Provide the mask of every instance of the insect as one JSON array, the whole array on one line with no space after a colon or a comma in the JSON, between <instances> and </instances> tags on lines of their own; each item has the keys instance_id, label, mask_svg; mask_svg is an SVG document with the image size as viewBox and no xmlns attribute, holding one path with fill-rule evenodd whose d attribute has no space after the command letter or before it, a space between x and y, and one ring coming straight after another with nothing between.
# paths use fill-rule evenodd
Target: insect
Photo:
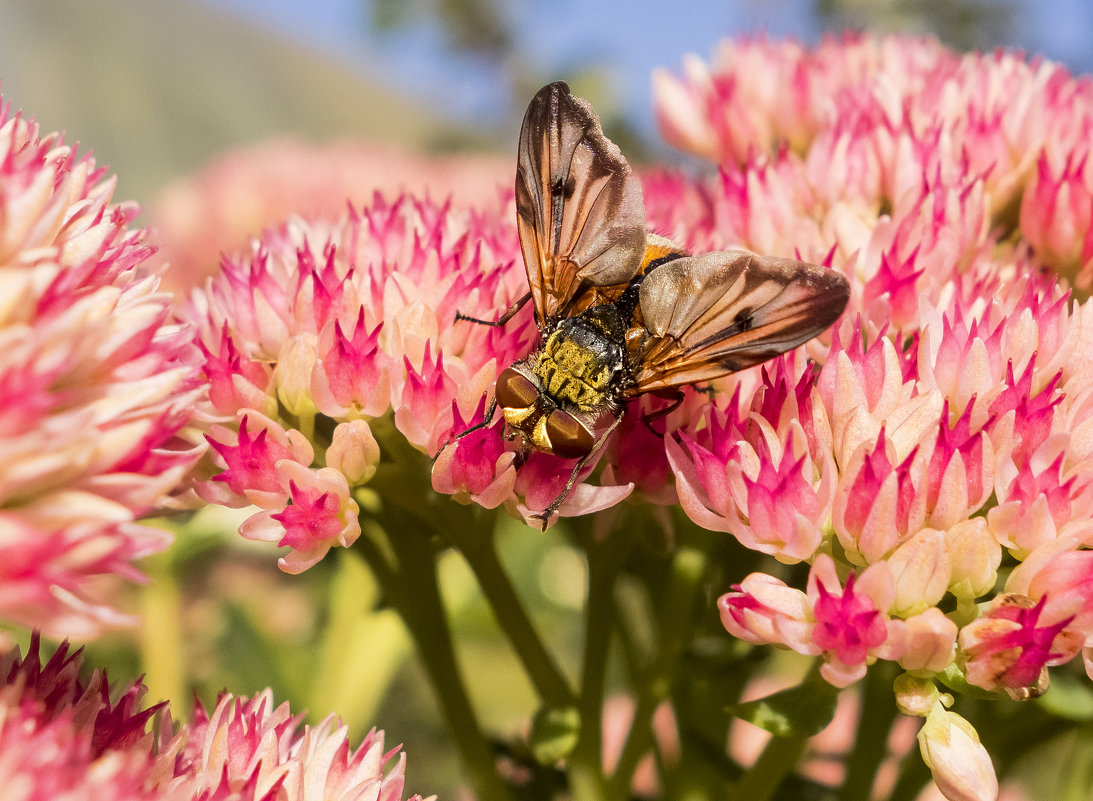
<instances>
[{"instance_id":1,"label":"insect","mask_svg":"<svg viewBox=\"0 0 1093 801\"><path fill-rule=\"evenodd\" d=\"M836 271L792 259L765 257L738 250L692 255L662 237L646 232L644 203L640 185L618 147L603 134L598 117L588 101L572 96L566 83L556 82L542 88L532 99L521 126L515 187L519 238L530 290L494 322L457 314L457 319L501 327L531 299L542 340L532 353L499 373L494 396L483 421L459 435L456 439L489 424L500 406L511 438L517 439L524 456L533 449L577 460L562 493L538 515L544 527L622 419L628 402L647 392L674 401L670 407L646 419L664 416L683 400L680 388L750 367L796 347L828 328L844 310L850 293L846 279Z\"/></svg>"}]
</instances>

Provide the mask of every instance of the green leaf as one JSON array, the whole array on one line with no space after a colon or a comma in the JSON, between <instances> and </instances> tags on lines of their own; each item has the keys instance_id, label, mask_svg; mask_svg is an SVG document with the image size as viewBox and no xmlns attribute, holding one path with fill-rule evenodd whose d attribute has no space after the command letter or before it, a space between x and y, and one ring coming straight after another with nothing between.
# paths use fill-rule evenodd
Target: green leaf
<instances>
[{"instance_id":1,"label":"green leaf","mask_svg":"<svg viewBox=\"0 0 1093 801\"><path fill-rule=\"evenodd\" d=\"M529 742L533 754L538 763L545 766L553 765L570 754L576 745L580 729L580 713L574 705L563 707L544 707L537 712L533 720Z\"/></svg>"},{"instance_id":2,"label":"green leaf","mask_svg":"<svg viewBox=\"0 0 1093 801\"><path fill-rule=\"evenodd\" d=\"M822 680L814 679L793 687L756 700L731 706L727 709L731 714L780 737L807 737L816 734L828 725L834 716L838 690Z\"/></svg>"}]
</instances>

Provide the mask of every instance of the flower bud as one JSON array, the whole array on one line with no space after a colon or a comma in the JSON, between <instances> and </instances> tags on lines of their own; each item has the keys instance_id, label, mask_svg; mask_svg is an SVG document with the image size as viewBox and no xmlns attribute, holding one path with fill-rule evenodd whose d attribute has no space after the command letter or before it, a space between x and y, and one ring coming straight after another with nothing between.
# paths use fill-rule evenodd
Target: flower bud
<instances>
[{"instance_id":1,"label":"flower bud","mask_svg":"<svg viewBox=\"0 0 1093 801\"><path fill-rule=\"evenodd\" d=\"M896 678L893 687L898 708L905 715L921 717L926 717L936 703L944 698L952 704L952 696L944 695L937 689L936 684L931 679L916 677L909 673L904 673Z\"/></svg>"},{"instance_id":2,"label":"flower bud","mask_svg":"<svg viewBox=\"0 0 1093 801\"><path fill-rule=\"evenodd\" d=\"M950 559L945 546L945 533L932 529L922 529L909 540L898 547L888 561L895 582L896 596L892 612L903 617L919 614L936 605L944 595L950 582L951 570Z\"/></svg>"},{"instance_id":3,"label":"flower bud","mask_svg":"<svg viewBox=\"0 0 1093 801\"><path fill-rule=\"evenodd\" d=\"M971 724L959 715L948 711L940 700L934 704L917 736L923 760L931 770L935 784L944 796L951 801L994 801L998 796L998 783L990 757Z\"/></svg>"},{"instance_id":4,"label":"flower bud","mask_svg":"<svg viewBox=\"0 0 1093 801\"><path fill-rule=\"evenodd\" d=\"M338 423L334 431L331 444L326 451L326 465L342 473L351 486L366 484L375 474L380 457L380 449L366 421L361 419Z\"/></svg>"},{"instance_id":5,"label":"flower bud","mask_svg":"<svg viewBox=\"0 0 1093 801\"><path fill-rule=\"evenodd\" d=\"M316 412L315 403L311 395L311 375L316 363L316 351L314 339L307 335L297 335L288 340L281 348L275 370L279 399L289 412L299 417L313 416Z\"/></svg>"},{"instance_id":6,"label":"flower bud","mask_svg":"<svg viewBox=\"0 0 1093 801\"><path fill-rule=\"evenodd\" d=\"M949 590L960 600L969 600L984 595L992 589L996 581L998 568L1001 562L1001 546L992 534L985 519L981 517L975 517L955 524L946 531L946 541L951 567Z\"/></svg>"},{"instance_id":7,"label":"flower bud","mask_svg":"<svg viewBox=\"0 0 1093 801\"><path fill-rule=\"evenodd\" d=\"M899 661L906 670L936 672L943 671L953 661L958 630L957 625L936 607L931 607L921 613L905 620L905 649Z\"/></svg>"}]
</instances>

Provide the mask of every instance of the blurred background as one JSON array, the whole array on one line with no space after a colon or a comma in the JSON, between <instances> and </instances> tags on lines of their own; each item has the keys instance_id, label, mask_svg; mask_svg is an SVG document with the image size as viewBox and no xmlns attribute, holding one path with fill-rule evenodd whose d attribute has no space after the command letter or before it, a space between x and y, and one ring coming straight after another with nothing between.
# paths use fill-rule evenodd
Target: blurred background
<instances>
[{"instance_id":1,"label":"blurred background","mask_svg":"<svg viewBox=\"0 0 1093 801\"><path fill-rule=\"evenodd\" d=\"M650 100L650 70L659 65L677 72L686 52L706 59L722 37L761 32L815 43L826 31L863 30L934 34L956 49L1020 48L1065 63L1075 74L1093 71L1093 3L1083 0L737 0L686 3L679 0L513 0L0 0L0 86L5 102L35 118L45 131L63 130L119 178L115 200L135 200L151 211L140 219L193 239L195 229L213 229L255 193L220 191L224 208L203 207L199 182L184 183L224 153L275 139L314 144L368 140L386 171L471 197L474 178L510 186L520 117L535 89L561 78L594 104L610 134L631 160L677 163L683 159L657 140ZM147 675L150 700L173 699L175 717L184 717L194 694L210 705L221 688L248 695L271 685L277 697L317 720L332 709L345 717L358 737L374 723L386 728L392 743L407 743L409 789L456 799L460 779L454 753L398 620L377 607L377 589L353 552L338 553L297 578L278 572L269 548L245 542L233 533L241 518L221 509L191 520L173 549L143 565L153 581L121 608L142 613L142 632L113 634L89 646L88 664L109 666L111 676ZM530 537L514 522L499 533L507 567L568 670L577 669L584 562L559 533ZM464 564L455 557L443 561L444 583L468 676L511 690L503 705L482 709L487 725L499 731L519 731L534 700ZM378 163L347 149L330 164L319 161L309 193L342 186ZM273 148L231 175L219 172L220 187L253 179L262 195L279 176L267 163L281 152ZM443 173L391 158L385 149L447 157L462 169ZM291 184L286 213L325 210ZM193 189L194 203L162 200L179 181ZM220 243L193 256L212 270ZM305 163L297 150L287 149L285 159ZM170 222L164 208L192 219ZM257 230L233 220L231 229ZM176 248L173 264L188 256ZM344 210L344 192L333 199Z\"/></svg>"},{"instance_id":2,"label":"blurred background","mask_svg":"<svg viewBox=\"0 0 1093 801\"><path fill-rule=\"evenodd\" d=\"M1067 64L1076 73L1093 69L1093 3L1079 0L734 0L700 2L611 0L589 3L572 0L13 0L0 2L0 90L13 107L27 110L48 130L67 130L70 139L92 144L98 159L119 175L119 195L146 203L168 179L194 171L223 150L286 132L312 141L361 136L428 152L486 150L513 151L520 115L536 87L562 77L594 103L612 136L632 158L673 158L656 140L650 105L650 70L657 65L677 70L685 52L707 57L720 37L758 31L814 42L826 31L846 28L935 34L957 49L1021 48Z\"/></svg>"}]
</instances>

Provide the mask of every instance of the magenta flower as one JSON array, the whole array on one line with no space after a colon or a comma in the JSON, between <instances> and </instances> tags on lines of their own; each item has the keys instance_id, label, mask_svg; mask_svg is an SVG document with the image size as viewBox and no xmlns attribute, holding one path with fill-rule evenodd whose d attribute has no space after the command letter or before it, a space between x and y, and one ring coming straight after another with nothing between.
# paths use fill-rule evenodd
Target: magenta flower
<instances>
[{"instance_id":1,"label":"magenta flower","mask_svg":"<svg viewBox=\"0 0 1093 801\"><path fill-rule=\"evenodd\" d=\"M751 642L783 645L806 655L822 655L824 662L820 672L826 680L839 688L862 678L869 663L877 658L900 659L905 648L906 630L903 621L891 619L888 613L895 601L895 584L887 565L880 563L867 568L859 577L851 573L843 586L835 573L835 562L822 554L813 563L806 593L787 587L782 582L762 574L749 575L736 589L719 600L722 621L731 633Z\"/></svg>"},{"instance_id":2,"label":"magenta flower","mask_svg":"<svg viewBox=\"0 0 1093 801\"><path fill-rule=\"evenodd\" d=\"M959 56L932 40L850 35L814 47L759 38L724 45L709 65L690 57L680 77L657 73L657 116L669 140L717 163L706 179L658 171L643 178L647 225L697 250L736 247L806 259L846 274L852 288L847 314L827 333L772 363L713 381L653 422L642 417L668 404L657 398L635 402L557 512L571 517L626 503L679 504L692 521L801 571L754 572L718 600L726 631L753 644L779 646L816 659L821 677L839 688L859 681L878 660L899 664L904 710L926 719L919 742L940 790L950 798L989 797L998 789L989 760L969 722L946 709L954 684L1028 697L1045 689L1047 670L1081 654L1093 666L1090 563L1093 529L1093 301L1089 301L1088 131L1093 130L1093 85L1048 62L1004 52ZM520 454L499 420L480 428L500 370L531 352L539 335L529 306L498 329L459 318L495 319L528 291L509 193L471 207L405 193L267 229L245 254L233 256L186 313L199 331L217 423L208 434L220 474L198 486L203 497L230 505L257 505L242 533L287 547L282 568L302 571L334 547L352 545L363 517L391 508L446 524L443 496L530 519L560 494L574 462L540 452ZM392 527L390 570L409 553ZM566 682L548 678L543 695L566 696Z\"/></svg>"},{"instance_id":3,"label":"magenta flower","mask_svg":"<svg viewBox=\"0 0 1093 801\"><path fill-rule=\"evenodd\" d=\"M810 573L807 594L812 605L812 613L815 623L811 639L823 653L825 661L820 673L835 686L845 686L864 675L867 663L878 656L891 659L898 658L903 650L903 630L899 621L889 620L887 613L895 601L895 587L892 574L883 563L872 566L858 576L850 574L842 587L835 573L834 561L821 556L817 558Z\"/></svg>"},{"instance_id":4,"label":"magenta flower","mask_svg":"<svg viewBox=\"0 0 1093 801\"><path fill-rule=\"evenodd\" d=\"M57 635L85 636L132 620L112 608L113 578L140 579L132 561L167 547L169 535L133 522L165 504L201 451L196 438L184 429L201 394L191 330L170 320L169 297L157 291L158 278L146 270L151 249L142 231L129 227L138 210L131 204L112 204L113 181L86 156L79 157L56 135L40 136L37 127L0 103L0 274L4 287L0 310L0 402L4 410L0 435L0 615Z\"/></svg>"},{"instance_id":5,"label":"magenta flower","mask_svg":"<svg viewBox=\"0 0 1093 801\"><path fill-rule=\"evenodd\" d=\"M712 530L729 531L747 547L776 556L786 562L807 560L819 547L834 496L835 465L830 452L830 431L814 389L812 371L807 367L795 382L784 359L776 361L773 377L764 369L762 389L753 396L752 411L746 418L727 417L712 407L707 413L704 441L712 431L721 447L701 444L682 431L679 446L669 439L666 443L669 461L675 471L681 505L695 521Z\"/></svg>"},{"instance_id":6,"label":"magenta flower","mask_svg":"<svg viewBox=\"0 0 1093 801\"><path fill-rule=\"evenodd\" d=\"M196 489L203 498L228 505L256 504L263 509L244 524L244 535L272 541L292 550L281 566L296 571L315 563L329 547L350 545L359 533L353 488L369 481L382 455L396 446L377 432L395 433L424 455L435 455L448 440L482 416L499 371L529 351L538 333L530 314L523 313L502 330L455 320L456 312L490 318L525 291L510 205L481 214L403 197L390 204L378 196L372 205L335 223L293 223L267 233L249 257L226 261L221 275L192 300L187 313L199 330L213 407L228 422L212 427L208 435L222 472ZM503 441L499 424L444 447L433 471L433 488L492 508L502 504L525 517L539 512L556 497L568 476L567 461L535 453L517 469L514 447ZM643 447L660 456L661 470L630 477L626 460L611 451L599 485L580 483L560 511L563 515L591 512L620 502L640 478L663 503L675 501L661 439L653 436ZM340 438L368 429L370 460L350 469Z\"/></svg>"},{"instance_id":7,"label":"magenta flower","mask_svg":"<svg viewBox=\"0 0 1093 801\"><path fill-rule=\"evenodd\" d=\"M1047 666L1067 661L1077 653L1080 642L1064 632L1072 616L1041 625L1046 599L1035 602L1024 596L1007 593L996 597L979 617L961 629L959 642L968 682L985 689L1000 689L1016 692L1018 697L1041 695L1047 688Z\"/></svg>"},{"instance_id":8,"label":"magenta flower","mask_svg":"<svg viewBox=\"0 0 1093 801\"><path fill-rule=\"evenodd\" d=\"M104 673L97 671L86 681L80 679L81 652L70 653L65 643L45 663L41 661L39 636L35 634L24 658L15 649L0 655L0 783L8 797L22 801L75 801L82 798L137 799L175 798L169 793L162 793L153 786L160 773L155 750L176 748L180 741L171 742L169 729L162 737L147 731L148 723L163 705L140 709L145 689L138 680L126 686L111 688Z\"/></svg>"},{"instance_id":9,"label":"magenta flower","mask_svg":"<svg viewBox=\"0 0 1093 801\"><path fill-rule=\"evenodd\" d=\"M1093 175L1088 167L1088 151L1068 153L1065 162L1057 167L1053 166L1048 152L1041 153L1021 205L1020 222L1022 233L1043 260L1052 264L1084 291L1088 292L1093 278L1093 225Z\"/></svg>"}]
</instances>

